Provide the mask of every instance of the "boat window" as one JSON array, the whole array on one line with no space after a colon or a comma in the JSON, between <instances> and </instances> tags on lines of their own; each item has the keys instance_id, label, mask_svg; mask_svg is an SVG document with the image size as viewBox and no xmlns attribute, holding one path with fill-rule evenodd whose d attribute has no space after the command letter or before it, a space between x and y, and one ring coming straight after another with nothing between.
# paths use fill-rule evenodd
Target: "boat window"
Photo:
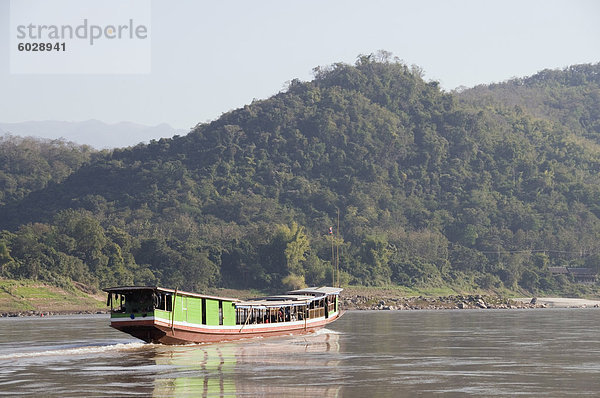
<instances>
[{"instance_id":1,"label":"boat window","mask_svg":"<svg viewBox=\"0 0 600 398\"><path fill-rule=\"evenodd\" d=\"M154 304L153 299L153 292L149 290L136 290L126 295L126 306L127 312L133 313L146 312L152 312Z\"/></svg>"},{"instance_id":2,"label":"boat window","mask_svg":"<svg viewBox=\"0 0 600 398\"><path fill-rule=\"evenodd\" d=\"M250 308L236 308L236 324L241 325L255 324L259 323L263 323L263 315L260 309Z\"/></svg>"},{"instance_id":3,"label":"boat window","mask_svg":"<svg viewBox=\"0 0 600 398\"><path fill-rule=\"evenodd\" d=\"M155 306L155 296L152 290L136 290L134 291L127 291L113 294L115 296L111 299L112 303L112 313L145 313L152 312Z\"/></svg>"},{"instance_id":4,"label":"boat window","mask_svg":"<svg viewBox=\"0 0 600 398\"><path fill-rule=\"evenodd\" d=\"M154 302L154 308L157 309L165 311L171 311L172 307L172 296L169 294L162 292L157 292L153 294Z\"/></svg>"},{"instance_id":5,"label":"boat window","mask_svg":"<svg viewBox=\"0 0 600 398\"><path fill-rule=\"evenodd\" d=\"M109 293L109 299L108 301L112 312L115 313L125 312L124 303L124 296L120 294L116 293L115 294Z\"/></svg>"},{"instance_id":6,"label":"boat window","mask_svg":"<svg viewBox=\"0 0 600 398\"><path fill-rule=\"evenodd\" d=\"M121 294L115 293L113 297L111 299L111 309L113 313L124 313L125 311L125 296Z\"/></svg>"},{"instance_id":7,"label":"boat window","mask_svg":"<svg viewBox=\"0 0 600 398\"><path fill-rule=\"evenodd\" d=\"M166 294L165 297L165 301L166 305L165 310L171 312L172 310L172 306L173 302L172 295L170 294Z\"/></svg>"},{"instance_id":8,"label":"boat window","mask_svg":"<svg viewBox=\"0 0 600 398\"><path fill-rule=\"evenodd\" d=\"M297 320L303 320L305 319L306 309L306 305L304 305L296 307L297 315Z\"/></svg>"},{"instance_id":9,"label":"boat window","mask_svg":"<svg viewBox=\"0 0 600 398\"><path fill-rule=\"evenodd\" d=\"M236 308L236 325L238 325L243 324L245 319L246 319L245 314L245 309Z\"/></svg>"},{"instance_id":10,"label":"boat window","mask_svg":"<svg viewBox=\"0 0 600 398\"><path fill-rule=\"evenodd\" d=\"M307 318L310 319L316 318L323 317L325 316L324 301L324 299L318 299L320 300L315 300L310 303L309 308L307 312Z\"/></svg>"},{"instance_id":11,"label":"boat window","mask_svg":"<svg viewBox=\"0 0 600 398\"><path fill-rule=\"evenodd\" d=\"M219 325L223 325L223 303L220 299L218 302L219 318Z\"/></svg>"},{"instance_id":12,"label":"boat window","mask_svg":"<svg viewBox=\"0 0 600 398\"><path fill-rule=\"evenodd\" d=\"M290 321L292 321L292 322L297 320L297 313L298 307L294 307L296 306L290 308Z\"/></svg>"}]
</instances>

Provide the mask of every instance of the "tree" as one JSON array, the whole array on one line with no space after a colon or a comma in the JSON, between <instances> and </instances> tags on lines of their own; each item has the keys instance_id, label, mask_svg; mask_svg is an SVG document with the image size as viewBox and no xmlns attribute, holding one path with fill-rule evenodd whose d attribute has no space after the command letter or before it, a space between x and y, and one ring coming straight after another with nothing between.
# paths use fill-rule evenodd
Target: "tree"
<instances>
[{"instance_id":1,"label":"tree","mask_svg":"<svg viewBox=\"0 0 600 398\"><path fill-rule=\"evenodd\" d=\"M0 275L9 276L9 270L10 266L14 261L10 254L10 252L5 242L0 240Z\"/></svg>"},{"instance_id":2,"label":"tree","mask_svg":"<svg viewBox=\"0 0 600 398\"><path fill-rule=\"evenodd\" d=\"M360 252L360 257L363 263L367 265L366 272L367 270L366 282L371 285L382 285L389 284L391 279L391 271L389 263L391 253L388 247L387 237L370 235L365 237L361 246Z\"/></svg>"},{"instance_id":3,"label":"tree","mask_svg":"<svg viewBox=\"0 0 600 398\"><path fill-rule=\"evenodd\" d=\"M530 291L533 292L537 289L539 281L539 279L538 275L534 271L527 269L525 269L521 275L521 277L519 283L521 286Z\"/></svg>"},{"instance_id":4,"label":"tree","mask_svg":"<svg viewBox=\"0 0 600 398\"><path fill-rule=\"evenodd\" d=\"M310 249L310 243L303 226L299 226L296 222L292 222L291 227L283 226L282 225L281 230L285 236L287 243L284 253L286 258L287 268L290 273L303 276L304 272L303 264L306 259L306 254Z\"/></svg>"}]
</instances>

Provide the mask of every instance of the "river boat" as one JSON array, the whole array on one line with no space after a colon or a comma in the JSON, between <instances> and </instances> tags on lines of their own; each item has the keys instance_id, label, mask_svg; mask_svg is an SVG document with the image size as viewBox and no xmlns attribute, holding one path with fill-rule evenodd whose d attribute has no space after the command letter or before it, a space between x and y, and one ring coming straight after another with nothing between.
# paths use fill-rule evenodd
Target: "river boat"
<instances>
[{"instance_id":1,"label":"river boat","mask_svg":"<svg viewBox=\"0 0 600 398\"><path fill-rule=\"evenodd\" d=\"M108 295L107 306L111 306L111 321L110 326L149 343L159 343L171 345L225 341L252 337L304 333L314 331L338 319L343 313L339 307L339 294L344 289L331 287L314 287L290 291L285 294L244 300L193 293L153 286L123 286L103 289Z\"/></svg>"}]
</instances>

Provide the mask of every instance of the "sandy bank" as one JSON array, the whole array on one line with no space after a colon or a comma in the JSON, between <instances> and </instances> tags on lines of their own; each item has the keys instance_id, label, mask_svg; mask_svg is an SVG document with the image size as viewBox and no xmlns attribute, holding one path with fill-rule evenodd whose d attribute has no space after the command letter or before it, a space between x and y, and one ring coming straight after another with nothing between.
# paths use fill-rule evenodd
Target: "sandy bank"
<instances>
[{"instance_id":1,"label":"sandy bank","mask_svg":"<svg viewBox=\"0 0 600 398\"><path fill-rule=\"evenodd\" d=\"M600 300L594 300L575 298L549 297L536 297L536 305L544 305L549 308L571 308L594 307L600 307ZM531 297L529 298L517 298L513 300L523 303L530 303L532 299Z\"/></svg>"}]
</instances>

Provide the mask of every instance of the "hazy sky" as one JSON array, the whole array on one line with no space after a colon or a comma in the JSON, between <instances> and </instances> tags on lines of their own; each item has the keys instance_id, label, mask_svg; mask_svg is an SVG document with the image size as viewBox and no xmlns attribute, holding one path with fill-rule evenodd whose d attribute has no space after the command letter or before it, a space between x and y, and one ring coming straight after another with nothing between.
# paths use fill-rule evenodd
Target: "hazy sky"
<instances>
[{"instance_id":1,"label":"hazy sky","mask_svg":"<svg viewBox=\"0 0 600 398\"><path fill-rule=\"evenodd\" d=\"M363 1L341 0L256 1L246 0L209 1L189 0L151 0L151 74L110 75L72 74L60 75L10 74L8 54L9 28L9 0L0 1L0 122L16 122L32 120L60 120L75 121L98 119L109 123L128 121L151 125L165 122L179 128L189 128L200 122L215 119L223 113L257 99L266 98L282 89L286 82L294 78L310 80L315 66L339 62L354 63L358 54L367 54L384 48L409 64L416 64L424 69L426 79L439 81L444 89L501 81L517 76L531 75L545 68L558 68L579 63L595 63L600 61L600 1L536 1L478 0L450 1ZM68 14L69 9L56 11Z\"/></svg>"}]
</instances>

